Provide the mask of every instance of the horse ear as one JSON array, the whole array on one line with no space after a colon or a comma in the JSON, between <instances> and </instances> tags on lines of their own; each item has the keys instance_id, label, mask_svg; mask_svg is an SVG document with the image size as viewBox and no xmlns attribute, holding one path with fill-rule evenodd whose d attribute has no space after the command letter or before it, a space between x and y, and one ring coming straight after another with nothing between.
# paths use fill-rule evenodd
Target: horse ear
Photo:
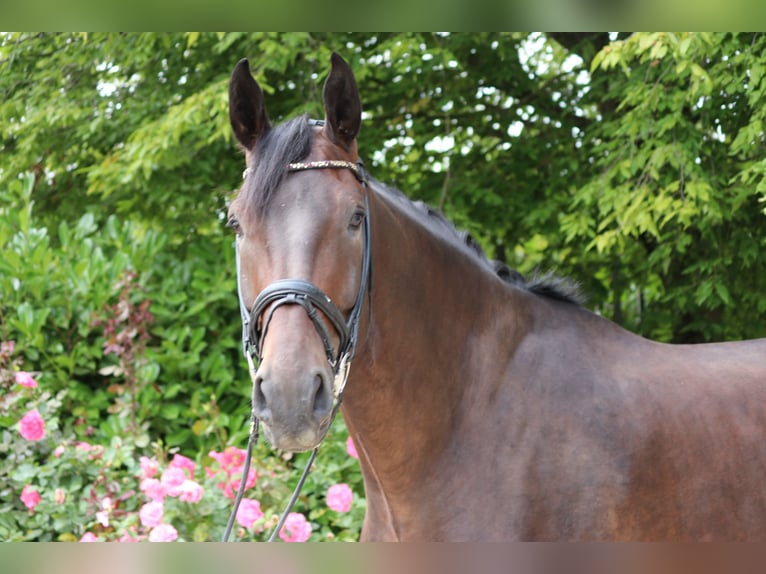
<instances>
[{"instance_id":1,"label":"horse ear","mask_svg":"<svg viewBox=\"0 0 766 574\"><path fill-rule=\"evenodd\" d=\"M350 148L358 133L361 123L361 102L356 82L351 68L337 53L333 53L331 59L332 69L325 83L323 95L325 110L325 129L331 140Z\"/></svg>"},{"instance_id":2,"label":"horse ear","mask_svg":"<svg viewBox=\"0 0 766 574\"><path fill-rule=\"evenodd\" d=\"M263 92L251 74L248 59L241 59L234 68L229 85L229 116L234 135L241 145L247 150L251 150L260 136L271 128L265 107Z\"/></svg>"}]
</instances>

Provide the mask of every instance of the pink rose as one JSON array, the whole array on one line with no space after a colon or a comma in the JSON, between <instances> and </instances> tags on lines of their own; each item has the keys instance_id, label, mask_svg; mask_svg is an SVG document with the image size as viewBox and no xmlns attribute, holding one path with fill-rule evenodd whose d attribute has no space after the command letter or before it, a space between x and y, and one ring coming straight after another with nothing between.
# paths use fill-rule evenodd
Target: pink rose
<instances>
[{"instance_id":1,"label":"pink rose","mask_svg":"<svg viewBox=\"0 0 766 574\"><path fill-rule=\"evenodd\" d=\"M32 374L24 371L20 371L15 373L15 382L20 385L29 388L37 388L38 384L32 375Z\"/></svg>"},{"instance_id":2,"label":"pink rose","mask_svg":"<svg viewBox=\"0 0 766 574\"><path fill-rule=\"evenodd\" d=\"M59 505L64 503L66 499L66 493L63 489L59 488L57 488L54 493L54 501Z\"/></svg>"},{"instance_id":3,"label":"pink rose","mask_svg":"<svg viewBox=\"0 0 766 574\"><path fill-rule=\"evenodd\" d=\"M148 527L156 527L161 525L164 514L163 502L152 501L142 506L139 512L139 517L142 525Z\"/></svg>"},{"instance_id":4,"label":"pink rose","mask_svg":"<svg viewBox=\"0 0 766 574\"><path fill-rule=\"evenodd\" d=\"M181 486L186 479L186 475L183 469L175 467L168 467L162 474L161 481L167 490L167 494L170 496L178 496L177 488Z\"/></svg>"},{"instance_id":5,"label":"pink rose","mask_svg":"<svg viewBox=\"0 0 766 574\"><path fill-rule=\"evenodd\" d=\"M159 469L159 464L157 460L145 456L141 456L139 461L142 472L143 478L152 478L158 473Z\"/></svg>"},{"instance_id":6,"label":"pink rose","mask_svg":"<svg viewBox=\"0 0 766 574\"><path fill-rule=\"evenodd\" d=\"M218 483L218 488L222 490L225 497L230 499L234 499L241 483L242 478L240 473L235 474L226 482ZM245 485L246 490L251 488L255 485L257 478L257 474L255 469L251 467L249 470Z\"/></svg>"},{"instance_id":7,"label":"pink rose","mask_svg":"<svg viewBox=\"0 0 766 574\"><path fill-rule=\"evenodd\" d=\"M140 490L146 494L151 500L161 502L167 494L167 489L160 480L153 478L146 478L140 482Z\"/></svg>"},{"instance_id":8,"label":"pink rose","mask_svg":"<svg viewBox=\"0 0 766 574\"><path fill-rule=\"evenodd\" d=\"M185 469L189 471L188 478L193 478L195 470L195 463L191 460L184 456L179 454L175 454L173 459L170 463L168 467L175 468Z\"/></svg>"},{"instance_id":9,"label":"pink rose","mask_svg":"<svg viewBox=\"0 0 766 574\"><path fill-rule=\"evenodd\" d=\"M179 499L186 502L196 503L200 501L204 492L203 486L192 480L186 480L176 489Z\"/></svg>"},{"instance_id":10,"label":"pink rose","mask_svg":"<svg viewBox=\"0 0 766 574\"><path fill-rule=\"evenodd\" d=\"M347 512L350 510L353 498L353 492L347 483L340 483L329 487L326 498L326 501L329 508L337 512Z\"/></svg>"},{"instance_id":11,"label":"pink rose","mask_svg":"<svg viewBox=\"0 0 766 574\"><path fill-rule=\"evenodd\" d=\"M20 498L27 508L28 508L31 514L34 510L37 505L41 501L41 497L38 491L29 484L27 484L23 489Z\"/></svg>"},{"instance_id":12,"label":"pink rose","mask_svg":"<svg viewBox=\"0 0 766 574\"><path fill-rule=\"evenodd\" d=\"M231 446L226 448L223 452L219 453L215 451L210 451L209 455L218 462L222 470L228 474L233 474L234 472L241 471L244 465L244 461L246 456L246 450Z\"/></svg>"},{"instance_id":13,"label":"pink rose","mask_svg":"<svg viewBox=\"0 0 766 574\"><path fill-rule=\"evenodd\" d=\"M59 445L54 449L53 453L54 457L58 458L65 452L65 448L64 445Z\"/></svg>"},{"instance_id":14,"label":"pink rose","mask_svg":"<svg viewBox=\"0 0 766 574\"><path fill-rule=\"evenodd\" d=\"M105 528L109 526L109 513L106 511L99 511L95 513L96 521L100 524Z\"/></svg>"},{"instance_id":15,"label":"pink rose","mask_svg":"<svg viewBox=\"0 0 766 574\"><path fill-rule=\"evenodd\" d=\"M346 442L346 449L349 456L353 458L358 459L358 454L354 443L351 437L352 436L349 436Z\"/></svg>"},{"instance_id":16,"label":"pink rose","mask_svg":"<svg viewBox=\"0 0 766 574\"><path fill-rule=\"evenodd\" d=\"M264 515L260 508L260 504L258 500L243 498L236 515L236 519L239 524L248 529L253 528L255 522L262 518Z\"/></svg>"},{"instance_id":17,"label":"pink rose","mask_svg":"<svg viewBox=\"0 0 766 574\"><path fill-rule=\"evenodd\" d=\"M25 440L36 441L41 440L45 435L45 423L40 414L36 409L34 409L23 416L19 422L19 429L20 433Z\"/></svg>"},{"instance_id":18,"label":"pink rose","mask_svg":"<svg viewBox=\"0 0 766 574\"><path fill-rule=\"evenodd\" d=\"M178 538L178 534L175 528L169 524L160 524L151 530L149 537L149 542L172 542Z\"/></svg>"},{"instance_id":19,"label":"pink rose","mask_svg":"<svg viewBox=\"0 0 766 574\"><path fill-rule=\"evenodd\" d=\"M130 534L130 533L125 532L127 533L123 533L117 541L117 542L124 543L137 542L140 540L137 538L133 538Z\"/></svg>"},{"instance_id":20,"label":"pink rose","mask_svg":"<svg viewBox=\"0 0 766 574\"><path fill-rule=\"evenodd\" d=\"M85 441L79 441L75 446L76 450L85 452L89 452L93 453L88 456L89 460L99 459L103 456L104 447L100 445L94 445L89 443Z\"/></svg>"},{"instance_id":21,"label":"pink rose","mask_svg":"<svg viewBox=\"0 0 766 574\"><path fill-rule=\"evenodd\" d=\"M305 542L310 537L312 530L311 526L307 521L303 514L293 512L288 515L284 525L279 534L283 541L288 542Z\"/></svg>"},{"instance_id":22,"label":"pink rose","mask_svg":"<svg viewBox=\"0 0 766 574\"><path fill-rule=\"evenodd\" d=\"M98 542L98 540L96 536L91 532L86 532L81 538L78 542Z\"/></svg>"}]
</instances>

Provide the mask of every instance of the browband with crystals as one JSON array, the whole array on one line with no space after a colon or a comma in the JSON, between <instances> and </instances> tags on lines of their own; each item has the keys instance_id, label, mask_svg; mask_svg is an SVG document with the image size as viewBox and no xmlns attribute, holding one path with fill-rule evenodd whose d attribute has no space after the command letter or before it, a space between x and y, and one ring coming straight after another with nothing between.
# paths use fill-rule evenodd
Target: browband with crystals
<instances>
[{"instance_id":1,"label":"browband with crystals","mask_svg":"<svg viewBox=\"0 0 766 574\"><path fill-rule=\"evenodd\" d=\"M361 183L366 183L366 181L360 164L342 160L320 160L311 162L297 162L288 164L288 172L292 172L316 169L350 169ZM249 167L243 171L242 176L244 180L250 172L254 169Z\"/></svg>"}]
</instances>

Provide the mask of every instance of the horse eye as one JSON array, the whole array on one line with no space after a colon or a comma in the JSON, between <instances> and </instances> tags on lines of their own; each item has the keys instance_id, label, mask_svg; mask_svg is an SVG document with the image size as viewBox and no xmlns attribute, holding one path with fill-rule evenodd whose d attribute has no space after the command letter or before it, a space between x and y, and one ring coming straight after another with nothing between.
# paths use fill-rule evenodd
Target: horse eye
<instances>
[{"instance_id":1,"label":"horse eye","mask_svg":"<svg viewBox=\"0 0 766 574\"><path fill-rule=\"evenodd\" d=\"M241 228L239 222L236 218L232 216L228 220L226 224L226 226L234 230L234 232L238 235L242 234L241 233Z\"/></svg>"},{"instance_id":2,"label":"horse eye","mask_svg":"<svg viewBox=\"0 0 766 574\"><path fill-rule=\"evenodd\" d=\"M356 210L353 214L349 223L349 228L354 230L359 229L364 221L366 215L364 211L360 210Z\"/></svg>"}]
</instances>

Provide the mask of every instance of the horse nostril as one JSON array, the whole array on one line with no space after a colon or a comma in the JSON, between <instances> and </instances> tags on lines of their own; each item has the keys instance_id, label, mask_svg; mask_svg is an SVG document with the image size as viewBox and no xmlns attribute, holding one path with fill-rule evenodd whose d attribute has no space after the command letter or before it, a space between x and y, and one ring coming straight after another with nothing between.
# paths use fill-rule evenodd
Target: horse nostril
<instances>
[{"instance_id":1,"label":"horse nostril","mask_svg":"<svg viewBox=\"0 0 766 574\"><path fill-rule=\"evenodd\" d=\"M261 419L268 419L269 415L269 408L267 404L267 399L264 393L263 388L264 381L262 377L257 377L253 384L254 384L253 395L253 405L256 415Z\"/></svg>"},{"instance_id":2,"label":"horse nostril","mask_svg":"<svg viewBox=\"0 0 766 574\"><path fill-rule=\"evenodd\" d=\"M313 410L315 415L323 416L331 408L331 396L322 374L317 373L314 377L314 384L315 388L314 405Z\"/></svg>"}]
</instances>

